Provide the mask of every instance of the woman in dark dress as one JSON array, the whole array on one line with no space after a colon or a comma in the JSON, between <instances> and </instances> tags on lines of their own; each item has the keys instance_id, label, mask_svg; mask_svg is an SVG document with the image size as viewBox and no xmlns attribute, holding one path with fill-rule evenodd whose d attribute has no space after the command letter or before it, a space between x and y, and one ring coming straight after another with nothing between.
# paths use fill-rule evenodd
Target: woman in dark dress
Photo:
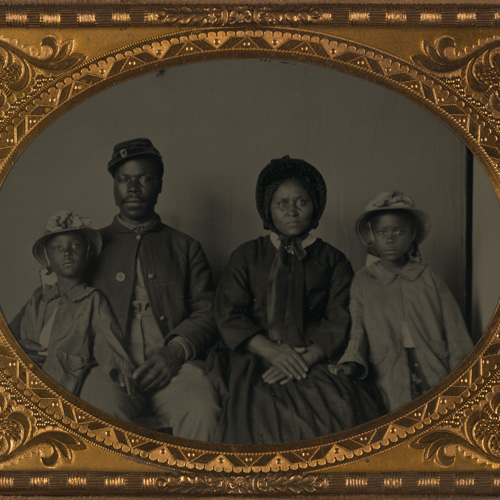
<instances>
[{"instance_id":1,"label":"woman in dark dress","mask_svg":"<svg viewBox=\"0 0 500 500\"><path fill-rule=\"evenodd\" d=\"M233 252L217 291L215 315L225 347L208 357L212 365L209 375L222 394L224 411L218 434L218 441L233 443L276 443L312 438L349 428L380 415L375 403L365 392L355 387L343 374L333 375L327 370L328 362L337 360L345 349L350 324L349 309L349 289L353 273L349 262L340 251L310 233L318 224L326 204L326 186L320 173L307 162L287 157L272 161L260 174L256 191L257 207L265 228L271 230L271 234L243 244Z\"/></svg>"}]
</instances>

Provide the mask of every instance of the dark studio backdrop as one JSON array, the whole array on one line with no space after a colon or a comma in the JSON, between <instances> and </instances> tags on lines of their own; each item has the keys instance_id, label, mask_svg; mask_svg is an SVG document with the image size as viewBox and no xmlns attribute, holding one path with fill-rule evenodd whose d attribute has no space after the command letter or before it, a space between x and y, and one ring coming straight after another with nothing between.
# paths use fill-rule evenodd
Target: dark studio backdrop
<instances>
[{"instance_id":1,"label":"dark studio backdrop","mask_svg":"<svg viewBox=\"0 0 500 500\"><path fill-rule=\"evenodd\" d=\"M65 209L91 218L95 228L109 224L117 210L114 205L112 179L106 168L114 144L133 137L149 137L164 156L165 176L157 210L164 222L202 241L217 281L232 250L241 243L265 233L255 207L254 194L257 175L270 159L286 155L307 159L323 173L328 189L327 207L316 234L346 253L356 271L364 264L367 253L355 234L354 223L369 200L382 190L400 189L414 198L417 206L430 214L432 226L428 239L421 246L422 255L449 285L463 311L472 313L471 322L475 338L484 330L498 299L500 270L495 258L500 248L498 206L493 189L479 165L467 160L466 147L443 123L410 101L372 83L328 69L302 64L253 60L236 60L193 64L143 76L104 91L65 114L32 142L14 165L0 191L0 309L9 322L39 284L38 266L30 251L50 215Z\"/></svg>"}]
</instances>

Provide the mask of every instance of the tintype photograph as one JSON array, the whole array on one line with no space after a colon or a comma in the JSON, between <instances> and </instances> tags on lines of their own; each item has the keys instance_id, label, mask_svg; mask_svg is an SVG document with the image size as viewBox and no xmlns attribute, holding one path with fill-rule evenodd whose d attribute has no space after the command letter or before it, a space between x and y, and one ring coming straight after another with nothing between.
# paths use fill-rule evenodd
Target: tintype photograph
<instances>
[{"instance_id":1,"label":"tintype photograph","mask_svg":"<svg viewBox=\"0 0 500 500\"><path fill-rule=\"evenodd\" d=\"M494 470L500 463L496 437L500 412L499 235L498 209L500 146L498 128L498 15L493 9L345 4L219 5L209 0L207 5L137 4L0 8L0 91L0 492L228 495L266 495L366 493L492 493L500 484Z\"/></svg>"},{"instance_id":2,"label":"tintype photograph","mask_svg":"<svg viewBox=\"0 0 500 500\"><path fill-rule=\"evenodd\" d=\"M102 411L127 422L183 438L237 444L273 444L313 438L348 429L399 408L437 384L466 357L492 315L496 298L484 290L496 283L493 260L479 258L488 249L480 235L491 230L485 206L495 195L464 143L433 116L401 96L360 78L300 63L265 60L238 60L201 63L154 72L109 89L73 108L39 135L20 156L2 186L0 201L2 241L0 306L12 332L32 361L61 386Z\"/></svg>"}]
</instances>

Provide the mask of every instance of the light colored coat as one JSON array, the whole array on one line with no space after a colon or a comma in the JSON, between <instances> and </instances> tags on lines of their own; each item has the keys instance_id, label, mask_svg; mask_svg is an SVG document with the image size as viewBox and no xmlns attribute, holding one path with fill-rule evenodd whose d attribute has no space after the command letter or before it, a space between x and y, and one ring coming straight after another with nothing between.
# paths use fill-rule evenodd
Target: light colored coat
<instances>
[{"instance_id":1,"label":"light colored coat","mask_svg":"<svg viewBox=\"0 0 500 500\"><path fill-rule=\"evenodd\" d=\"M121 333L117 323L105 298L98 290L85 284L80 284L65 294L60 294L57 286L47 286L36 289L31 298L9 326L16 338L20 340L25 338L38 343L43 328L55 311L55 316L51 330L46 359L41 365L44 372L69 391L78 395L84 379L91 367L98 363L109 377L116 371L130 377L134 368L121 344Z\"/></svg>"},{"instance_id":2,"label":"light colored coat","mask_svg":"<svg viewBox=\"0 0 500 500\"><path fill-rule=\"evenodd\" d=\"M444 282L429 269L425 263L411 262L400 272L395 274L377 262L360 270L352 282L350 307L352 322L349 344L339 363L356 362L364 368L364 377L370 371L389 412L412 400L410 367L403 339L404 328L410 334L421 369L429 384L433 386L448 374L468 353L473 345L455 299Z\"/></svg>"}]
</instances>

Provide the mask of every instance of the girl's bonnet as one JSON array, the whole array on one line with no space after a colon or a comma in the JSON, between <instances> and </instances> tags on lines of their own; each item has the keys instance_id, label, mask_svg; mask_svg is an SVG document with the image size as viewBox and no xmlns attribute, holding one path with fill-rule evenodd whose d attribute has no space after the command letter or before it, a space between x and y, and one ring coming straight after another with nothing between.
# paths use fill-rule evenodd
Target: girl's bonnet
<instances>
[{"instance_id":1,"label":"girl's bonnet","mask_svg":"<svg viewBox=\"0 0 500 500\"><path fill-rule=\"evenodd\" d=\"M258 177L256 189L256 199L257 209L264 223L264 228L276 232L272 219L270 207L272 198L279 186L284 182L290 179L297 179L304 187L308 192L311 197L314 207L314 211L309 230L316 228L325 208L326 202L326 184L320 172L313 166L304 160L291 158L287 155L281 158L271 160L269 164L262 170Z\"/></svg>"},{"instance_id":2,"label":"girl's bonnet","mask_svg":"<svg viewBox=\"0 0 500 500\"><path fill-rule=\"evenodd\" d=\"M398 190L392 191L385 191L378 194L373 200L369 202L361 216L358 219L356 223L356 229L359 236L362 241L367 247L370 254L375 255L373 247L373 237L370 222L376 214L386 211L402 210L412 214L416 225L416 229L414 238L414 242L417 246L427 237L430 227L430 220L429 215L425 212L415 208L414 200L409 196Z\"/></svg>"},{"instance_id":3,"label":"girl's bonnet","mask_svg":"<svg viewBox=\"0 0 500 500\"><path fill-rule=\"evenodd\" d=\"M50 238L57 234L74 231L79 231L85 234L88 242L88 262L98 257L102 247L102 239L100 234L97 230L90 228L90 219L76 215L69 211L61 211L52 216L47 222L42 235L34 244L32 250L35 259L43 266L49 269L49 264L46 253L45 246Z\"/></svg>"}]
</instances>

